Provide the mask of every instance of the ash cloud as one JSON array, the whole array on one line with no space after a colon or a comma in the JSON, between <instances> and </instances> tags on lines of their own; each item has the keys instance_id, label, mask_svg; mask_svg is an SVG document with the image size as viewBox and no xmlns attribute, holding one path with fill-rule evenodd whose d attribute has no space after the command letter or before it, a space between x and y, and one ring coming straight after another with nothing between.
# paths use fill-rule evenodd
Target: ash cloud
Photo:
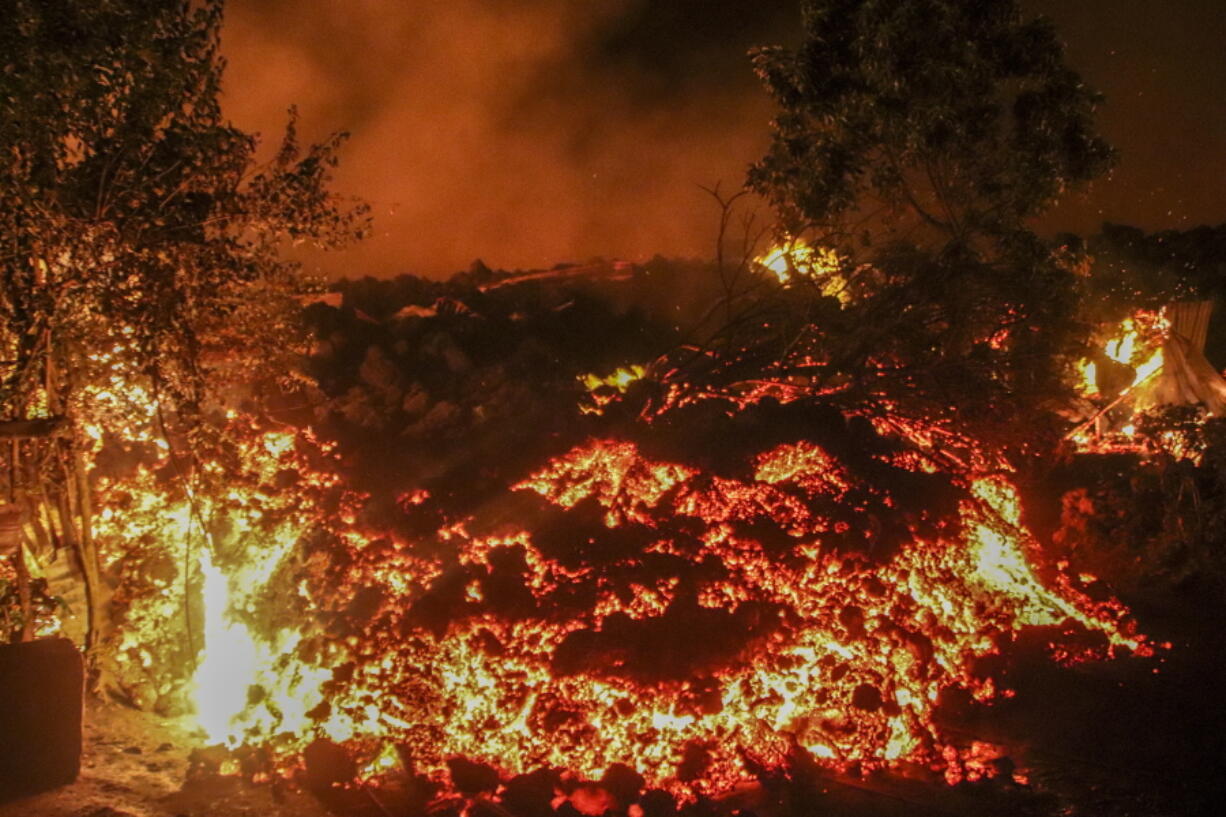
<instances>
[{"instance_id":1,"label":"ash cloud","mask_svg":"<svg viewBox=\"0 0 1226 817\"><path fill-rule=\"evenodd\" d=\"M307 257L307 264L333 276L388 276L406 272L442 278L479 257L496 267L544 267L599 255L637 259L657 254L707 256L713 246L717 212L699 184L739 188L746 168L766 147L772 108L744 53L754 43L781 41L796 9L791 1L710 3L700 0L312 0L230 0L222 40L228 62L225 108L236 124L275 142L290 103L299 105L304 138L318 139L339 128L352 132L334 186L372 202L376 219L374 238L347 253Z\"/></svg>"}]
</instances>

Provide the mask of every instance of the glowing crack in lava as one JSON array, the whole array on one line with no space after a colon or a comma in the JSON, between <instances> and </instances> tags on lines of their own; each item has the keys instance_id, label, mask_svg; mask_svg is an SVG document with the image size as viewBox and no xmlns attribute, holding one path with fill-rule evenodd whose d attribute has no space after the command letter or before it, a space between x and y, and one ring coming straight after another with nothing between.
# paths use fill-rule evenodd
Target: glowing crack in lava
<instances>
[{"instance_id":1,"label":"glowing crack in lava","mask_svg":"<svg viewBox=\"0 0 1226 817\"><path fill-rule=\"evenodd\" d=\"M631 441L593 440L550 462L515 487L510 498L537 503L542 516L530 526L478 532L478 520L451 521L425 542L398 533L339 531L332 552L290 559L288 532L277 527L277 546L246 550L263 568L233 567L229 581L206 555L199 562L209 607L196 689L221 692L196 699L212 738L265 746L288 760L315 738L344 742L371 777L408 755L416 769L446 782L447 760L459 756L489 764L509 775L551 766L594 780L614 763L624 763L680 797L719 793L752 776L750 765L780 766L797 750L834 769L868 771L910 761L930 765L955 781L970 773L974 751L945 739L934 721L934 706L942 690L962 687L983 702L1002 693L973 667L1027 626L1052 626L1095 635L1101 655L1150 650L1117 602L1092 601L1070 578L1044 582L1030 565L1034 545L1019 523L1016 491L1001 477L970 478L956 536L912 540L882 563L822 544L840 526L814 510L824 502L845 502L851 478L834 458L809 441L782 445L760 453L741 479L717 476L690 466L647 459ZM278 581L301 599L300 627L267 631L239 624ZM430 504L420 491L401 499L407 510Z\"/></svg>"}]
</instances>

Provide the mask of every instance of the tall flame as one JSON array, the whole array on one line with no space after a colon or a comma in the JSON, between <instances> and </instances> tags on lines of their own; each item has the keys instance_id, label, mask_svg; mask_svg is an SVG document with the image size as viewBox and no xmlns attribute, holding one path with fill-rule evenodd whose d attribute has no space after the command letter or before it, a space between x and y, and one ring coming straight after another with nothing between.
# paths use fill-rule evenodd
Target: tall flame
<instances>
[{"instance_id":1,"label":"tall flame","mask_svg":"<svg viewBox=\"0 0 1226 817\"><path fill-rule=\"evenodd\" d=\"M1088 358L1080 360L1076 367L1076 386L1081 395L1096 404L1103 406L1096 418L1108 409L1120 404L1130 407L1134 392L1161 372L1165 362L1163 345L1169 333L1169 322L1162 312L1139 311L1113 328L1101 345L1101 357L1131 371L1131 379L1110 385L1111 393L1103 394L1099 384L1101 374L1098 363ZM1111 442L1103 439L1101 434L1090 435L1088 428L1080 428L1073 438L1082 448L1110 447ZM1117 423L1112 436L1130 442L1136 427L1134 422Z\"/></svg>"},{"instance_id":2,"label":"tall flame","mask_svg":"<svg viewBox=\"0 0 1226 817\"><path fill-rule=\"evenodd\" d=\"M201 549L199 568L203 581L202 597L204 625L204 644L197 669L193 677L194 701L197 721L212 742L219 743L233 739L232 724L248 705L248 690L258 677L259 650L249 630L229 617L230 598L228 578L214 565L207 549Z\"/></svg>"}]
</instances>

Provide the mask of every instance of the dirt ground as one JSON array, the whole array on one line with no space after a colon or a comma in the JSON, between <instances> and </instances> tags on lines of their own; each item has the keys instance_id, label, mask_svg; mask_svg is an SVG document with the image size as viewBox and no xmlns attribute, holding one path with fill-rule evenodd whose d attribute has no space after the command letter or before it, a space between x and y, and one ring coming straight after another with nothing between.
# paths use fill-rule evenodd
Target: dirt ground
<instances>
[{"instance_id":1,"label":"dirt ground","mask_svg":"<svg viewBox=\"0 0 1226 817\"><path fill-rule=\"evenodd\" d=\"M176 721L114 705L90 704L85 714L84 739L81 774L75 783L59 789L0 805L0 817L322 817L328 813L310 794L245 784L237 778L212 775L188 774L190 753L202 743L201 736L191 734L185 721Z\"/></svg>"},{"instance_id":2,"label":"dirt ground","mask_svg":"<svg viewBox=\"0 0 1226 817\"><path fill-rule=\"evenodd\" d=\"M75 783L56 790L0 805L0 817L326 817L399 817L403 811L363 801L348 801L353 808L328 808L308 792L247 783L238 777L200 771L190 755L203 741L186 720L170 720L118 706L93 704L86 711L81 775ZM753 814L759 817L797 817L815 814L869 817L1047 817L1052 814L1098 816L1096 812L1037 795L1034 791L997 781L988 784L948 787L934 780L932 774L900 772L863 779L821 774L803 781L790 781L778 786L748 786L716 805L711 814ZM1074 800L1083 799L1086 778L1072 768L1069 757L1046 759L1053 767L1042 774L1051 779L1073 776ZM1168 815L1167 811L1132 810L1139 802L1128 794L1129 809L1108 808L1102 814ZM458 814L463 804L456 802L437 810L441 814ZM506 812L494 807L478 813L506 816ZM565 809L562 814L579 817L577 810ZM1040 758L1026 750L1032 761Z\"/></svg>"},{"instance_id":3,"label":"dirt ground","mask_svg":"<svg viewBox=\"0 0 1226 817\"><path fill-rule=\"evenodd\" d=\"M84 745L81 774L76 782L63 788L0 805L0 817L326 817L399 817L400 810L363 801L349 801L355 808L328 808L307 792L246 783L237 776L225 776L193 769L191 752L203 743L203 735L192 732L188 719L171 720L119 706L92 703L85 712ZM972 817L990 803L995 817L1017 814L1018 797L999 787L951 789L928 780L900 774L864 780L823 776L798 785L790 782L778 788L747 786L715 806L714 814L752 813L765 817L793 817L815 813L871 817ZM462 807L461 797L437 810L443 814L456 814ZM508 816L504 810L492 805L479 813ZM569 808L560 813L580 817L579 812Z\"/></svg>"}]
</instances>

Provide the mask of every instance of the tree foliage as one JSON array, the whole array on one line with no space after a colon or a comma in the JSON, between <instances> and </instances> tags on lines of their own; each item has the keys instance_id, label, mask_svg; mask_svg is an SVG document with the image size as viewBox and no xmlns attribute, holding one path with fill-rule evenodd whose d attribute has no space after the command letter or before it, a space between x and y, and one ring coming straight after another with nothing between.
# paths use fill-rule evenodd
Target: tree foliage
<instances>
[{"instance_id":1,"label":"tree foliage","mask_svg":"<svg viewBox=\"0 0 1226 817\"><path fill-rule=\"evenodd\" d=\"M1083 284L1075 258L1048 249L1031 230L1030 223L1064 192L1108 170L1114 154L1092 128L1096 96L1064 62L1061 47L1049 22L1025 18L1013 0L805 0L803 7L803 40L798 49L762 48L755 53L756 68L779 106L771 149L750 171L749 186L774 206L783 235L836 249L842 255L843 303L824 296L830 288L794 286L784 311L805 316L802 327L766 340L784 372L803 358L821 362L815 370L823 383L850 381L861 396L919 401L929 414L957 413L997 424L1023 405L1038 405L1060 390L1060 359L1076 349L1078 301Z\"/></svg>"},{"instance_id":2,"label":"tree foliage","mask_svg":"<svg viewBox=\"0 0 1226 817\"><path fill-rule=\"evenodd\" d=\"M752 170L751 183L778 207L788 228L814 227L853 239L857 220L867 219L871 238L888 237L939 250L951 244L991 259L1009 242L1029 239L1026 221L1044 210L1072 185L1091 180L1108 168L1113 153L1093 129L1092 114L1097 98L1063 62L1062 49L1051 25L1043 19L1024 20L1014 0L811 0L803 4L805 40L797 52L763 48L756 53L756 67L781 107L772 149Z\"/></svg>"},{"instance_id":3,"label":"tree foliage","mask_svg":"<svg viewBox=\"0 0 1226 817\"><path fill-rule=\"evenodd\" d=\"M241 342L255 323L243 318L298 272L280 253L287 239L339 244L360 230L362 211L340 204L325 186L340 138L302 150L291 125L280 150L266 166L255 166L257 139L227 123L218 104L223 64L218 51L223 4L126 0L32 2L19 0L0 10L0 48L5 56L0 95L0 175L0 229L4 234L2 316L21 346L3 387L6 404L32 393L33 359L59 351L110 348L108 336L122 334L122 348L140 371L187 401L199 399L211 352Z\"/></svg>"},{"instance_id":4,"label":"tree foliage","mask_svg":"<svg viewBox=\"0 0 1226 817\"><path fill-rule=\"evenodd\" d=\"M66 417L67 437L10 447L10 494L46 511L33 514L42 539L81 548L88 582L97 560L91 550L89 488L84 458L103 429L155 407L160 419L197 417L211 389L241 373L238 366L282 364L293 329L293 295L302 287L298 266L285 258L286 244L303 241L336 247L362 234L366 210L329 192L328 181L342 135L312 146L299 145L292 116L279 150L266 163L257 163L257 138L228 123L219 104L224 62L219 53L223 0L14 0L0 7L0 353L0 420L48 416Z\"/></svg>"}]
</instances>

